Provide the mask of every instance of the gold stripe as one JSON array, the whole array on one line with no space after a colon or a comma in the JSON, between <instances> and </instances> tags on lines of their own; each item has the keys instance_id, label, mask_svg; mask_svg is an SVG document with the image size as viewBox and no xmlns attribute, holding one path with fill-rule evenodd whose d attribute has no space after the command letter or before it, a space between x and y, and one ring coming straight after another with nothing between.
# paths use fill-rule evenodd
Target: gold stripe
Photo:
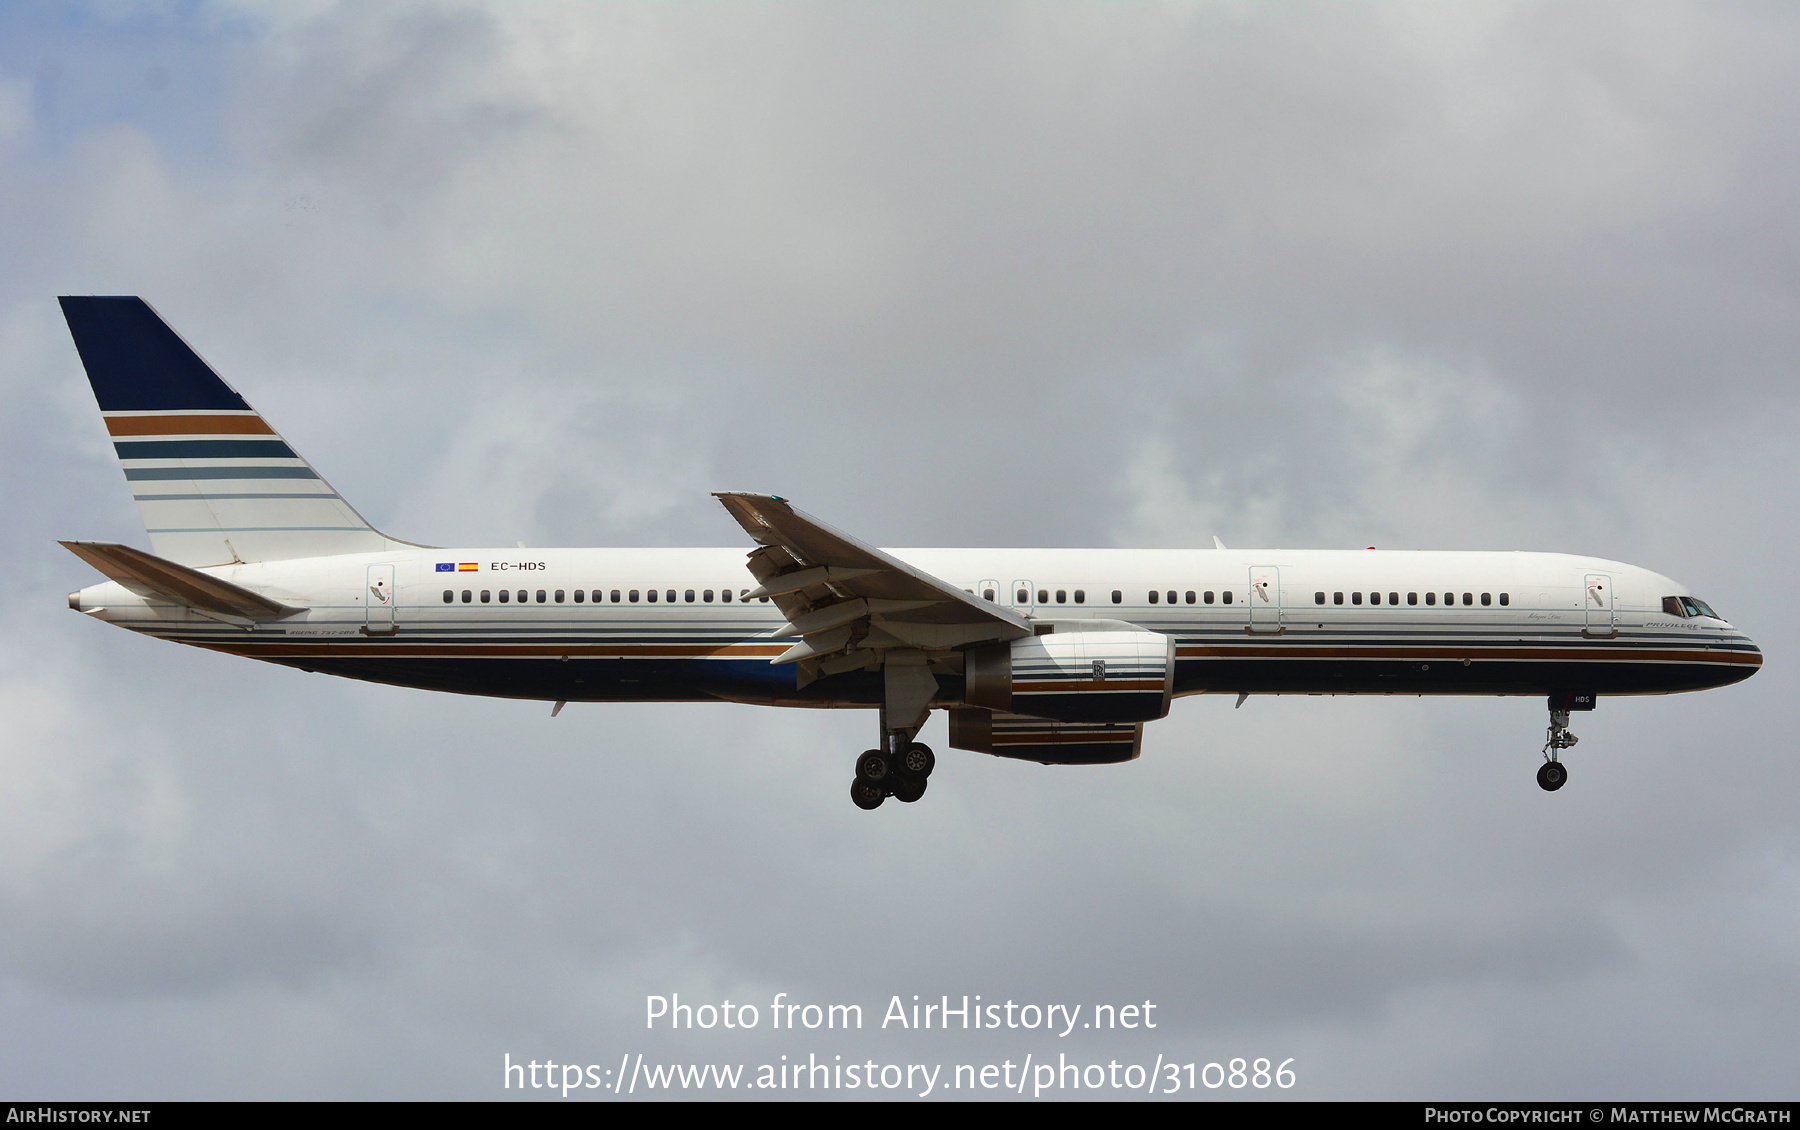
<instances>
[{"instance_id":1,"label":"gold stripe","mask_svg":"<svg viewBox=\"0 0 1800 1130\"><path fill-rule=\"evenodd\" d=\"M187 415L121 417L108 415L106 422L110 434L114 436L143 436L205 434L229 435L240 434L275 435L275 431L258 416L189 414Z\"/></svg>"}]
</instances>

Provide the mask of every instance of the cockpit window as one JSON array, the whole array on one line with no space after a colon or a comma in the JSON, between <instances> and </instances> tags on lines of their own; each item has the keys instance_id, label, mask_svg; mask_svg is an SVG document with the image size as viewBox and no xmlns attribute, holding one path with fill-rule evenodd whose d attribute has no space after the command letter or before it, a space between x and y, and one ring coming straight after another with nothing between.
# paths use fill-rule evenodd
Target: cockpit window
<instances>
[{"instance_id":1,"label":"cockpit window","mask_svg":"<svg viewBox=\"0 0 1800 1130\"><path fill-rule=\"evenodd\" d=\"M1667 614L1681 616L1685 618L1704 617L1723 620L1709 605L1697 598L1686 596L1669 596L1662 600L1663 611Z\"/></svg>"},{"instance_id":2,"label":"cockpit window","mask_svg":"<svg viewBox=\"0 0 1800 1130\"><path fill-rule=\"evenodd\" d=\"M1689 616L1703 616L1716 619L1723 619L1709 606L1705 602L1692 597L1683 596L1681 600Z\"/></svg>"}]
</instances>

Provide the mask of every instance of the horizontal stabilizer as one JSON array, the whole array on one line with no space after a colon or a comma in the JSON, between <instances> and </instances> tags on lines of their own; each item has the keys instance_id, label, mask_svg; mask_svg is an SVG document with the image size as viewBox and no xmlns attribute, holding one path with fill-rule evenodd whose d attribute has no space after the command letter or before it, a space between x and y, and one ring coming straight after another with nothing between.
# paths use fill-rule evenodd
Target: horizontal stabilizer
<instances>
[{"instance_id":1,"label":"horizontal stabilizer","mask_svg":"<svg viewBox=\"0 0 1800 1130\"><path fill-rule=\"evenodd\" d=\"M121 544L62 540L64 546L111 579L140 596L162 598L205 615L256 621L278 620L304 612L306 608L292 607L203 572Z\"/></svg>"}]
</instances>

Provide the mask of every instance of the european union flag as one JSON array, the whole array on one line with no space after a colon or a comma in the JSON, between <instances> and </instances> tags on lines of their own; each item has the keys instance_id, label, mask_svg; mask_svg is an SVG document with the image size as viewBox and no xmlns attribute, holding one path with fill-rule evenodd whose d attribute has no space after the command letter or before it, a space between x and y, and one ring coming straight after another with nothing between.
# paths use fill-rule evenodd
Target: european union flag
<instances>
[{"instance_id":1,"label":"european union flag","mask_svg":"<svg viewBox=\"0 0 1800 1130\"><path fill-rule=\"evenodd\" d=\"M436 572L456 572L456 563L437 563L436 568Z\"/></svg>"}]
</instances>

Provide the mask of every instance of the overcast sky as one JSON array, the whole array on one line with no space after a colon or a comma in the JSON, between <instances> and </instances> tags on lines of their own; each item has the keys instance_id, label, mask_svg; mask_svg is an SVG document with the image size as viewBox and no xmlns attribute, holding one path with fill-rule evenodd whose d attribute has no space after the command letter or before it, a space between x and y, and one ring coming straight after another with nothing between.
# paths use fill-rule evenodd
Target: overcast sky
<instances>
[{"instance_id":1,"label":"overcast sky","mask_svg":"<svg viewBox=\"0 0 1800 1130\"><path fill-rule=\"evenodd\" d=\"M500 1097L504 1057L614 1066L622 1055L755 1064L816 1055L904 1063L1294 1059L1299 1098L1792 1098L1800 1033L1800 877L1795 490L1800 481L1800 8L1783 4L601 5L116 3L0 7L0 463L9 485L0 561L0 1095L7 1098ZM874 716L705 705L548 706L365 686L146 640L69 613L64 594L99 579L55 538L146 542L53 296L142 294L371 520L396 537L444 545L742 545L711 489L767 490L880 545L1245 546L1557 550L1627 560L1686 582L1764 646L1767 667L1747 684L1701 694L1606 701L1579 722L1565 790L1539 791L1540 699L1188 698L1148 731L1138 763L1051 769L946 749L921 804L858 812L845 794ZM1154 1033L922 1033L874 1026L891 995L1075 1004L1156 1002ZM757 1031L645 1032L646 994L762 1006ZM862 1033L770 1032L765 1009L774 996L864 1006Z\"/></svg>"}]
</instances>

